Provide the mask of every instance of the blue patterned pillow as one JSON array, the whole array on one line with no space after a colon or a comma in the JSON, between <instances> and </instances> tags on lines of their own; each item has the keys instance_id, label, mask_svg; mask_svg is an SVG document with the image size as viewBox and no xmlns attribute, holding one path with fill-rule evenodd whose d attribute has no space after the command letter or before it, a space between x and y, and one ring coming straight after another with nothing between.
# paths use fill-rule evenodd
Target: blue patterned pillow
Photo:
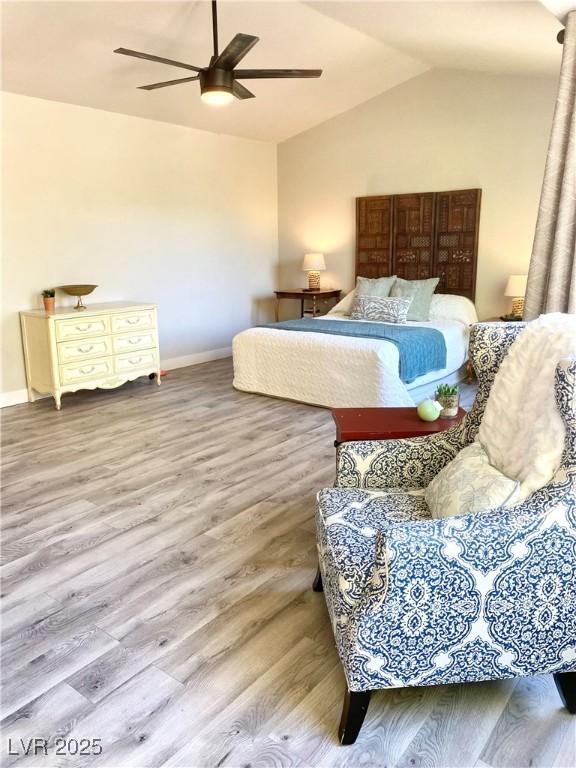
<instances>
[{"instance_id":1,"label":"blue patterned pillow","mask_svg":"<svg viewBox=\"0 0 576 768\"><path fill-rule=\"evenodd\" d=\"M411 303L411 299L405 298L382 298L374 296L356 295L350 316L352 320L365 320L398 324L406 324L408 311Z\"/></svg>"}]
</instances>

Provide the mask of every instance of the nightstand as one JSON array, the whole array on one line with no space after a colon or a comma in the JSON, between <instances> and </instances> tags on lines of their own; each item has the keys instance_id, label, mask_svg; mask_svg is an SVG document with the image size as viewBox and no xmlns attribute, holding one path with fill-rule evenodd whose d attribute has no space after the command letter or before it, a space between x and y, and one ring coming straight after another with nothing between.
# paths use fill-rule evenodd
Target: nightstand
<instances>
[{"instance_id":1,"label":"nightstand","mask_svg":"<svg viewBox=\"0 0 576 768\"><path fill-rule=\"evenodd\" d=\"M452 419L440 418L432 422L422 421L417 414L416 406L413 407L345 408L332 409L332 414L336 427L336 446L343 442L353 441L398 439L428 435L443 431L459 423L467 413L463 408L459 408L458 416Z\"/></svg>"},{"instance_id":2,"label":"nightstand","mask_svg":"<svg viewBox=\"0 0 576 768\"><path fill-rule=\"evenodd\" d=\"M315 317L319 314L318 307L318 302L328 299L334 299L338 302L342 292L338 289L311 291L300 289L289 291L275 291L276 299L276 322L279 318L279 304L281 299L296 299L301 301L301 317L304 317L304 308L306 300L312 300L312 316Z\"/></svg>"}]
</instances>

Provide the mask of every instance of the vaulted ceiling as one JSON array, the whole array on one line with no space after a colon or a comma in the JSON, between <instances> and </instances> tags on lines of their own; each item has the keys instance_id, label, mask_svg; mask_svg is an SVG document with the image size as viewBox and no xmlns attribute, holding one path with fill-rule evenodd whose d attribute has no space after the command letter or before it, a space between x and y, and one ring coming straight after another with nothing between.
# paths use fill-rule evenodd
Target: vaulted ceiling
<instances>
[{"instance_id":1,"label":"vaulted ceiling","mask_svg":"<svg viewBox=\"0 0 576 768\"><path fill-rule=\"evenodd\" d=\"M221 47L238 32L258 35L261 40L242 63L249 68L322 68L325 74L318 80L251 81L249 86L257 97L218 109L201 102L197 82L149 92L136 89L138 85L185 76L183 70L113 54L113 49L122 46L202 66L208 63L211 53L210 3L203 0L188 2L123 0L62 2L9 0L3 3L2 88L12 92L261 140L280 141L324 121L434 67L537 76L557 75L562 48L554 40L561 23L538 2L367 2L352 0L341 2L244 2L240 0L218 3Z\"/></svg>"}]
</instances>

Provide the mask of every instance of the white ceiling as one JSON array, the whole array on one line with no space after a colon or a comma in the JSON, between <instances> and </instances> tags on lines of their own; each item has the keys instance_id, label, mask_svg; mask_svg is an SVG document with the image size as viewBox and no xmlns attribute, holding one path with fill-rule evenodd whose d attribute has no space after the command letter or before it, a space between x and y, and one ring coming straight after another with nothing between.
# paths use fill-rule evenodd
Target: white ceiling
<instances>
[{"instance_id":1,"label":"white ceiling","mask_svg":"<svg viewBox=\"0 0 576 768\"><path fill-rule=\"evenodd\" d=\"M559 19L562 23L566 23L566 18L569 12L576 9L576 0L540 0L545 7Z\"/></svg>"},{"instance_id":2,"label":"white ceiling","mask_svg":"<svg viewBox=\"0 0 576 768\"><path fill-rule=\"evenodd\" d=\"M197 82L149 92L136 89L138 85L187 76L184 70L113 54L113 49L122 46L202 66L207 64L211 54L210 4L204 0L185 2L127 0L57 2L9 0L3 3L2 88L13 92L262 140L281 141L353 107L435 66L532 75L557 75L562 48L554 41L561 24L538 2L312 2L275 2L219 2L220 48L239 31L260 36L260 41L242 63L247 68L324 68L321 79L245 81L257 97L217 109L202 103Z\"/></svg>"},{"instance_id":3,"label":"white ceiling","mask_svg":"<svg viewBox=\"0 0 576 768\"><path fill-rule=\"evenodd\" d=\"M393 2L379 3L356 0L352 2L310 2L311 6L326 15L375 38L405 54L416 58L432 67L465 69L499 73L532 74L557 74L562 51L555 38L561 25L539 2Z\"/></svg>"}]
</instances>

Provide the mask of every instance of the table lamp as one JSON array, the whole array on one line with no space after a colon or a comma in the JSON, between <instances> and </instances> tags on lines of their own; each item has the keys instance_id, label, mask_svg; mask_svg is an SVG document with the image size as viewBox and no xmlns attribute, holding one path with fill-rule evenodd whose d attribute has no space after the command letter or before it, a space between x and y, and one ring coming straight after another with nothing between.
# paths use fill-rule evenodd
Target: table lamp
<instances>
[{"instance_id":1,"label":"table lamp","mask_svg":"<svg viewBox=\"0 0 576 768\"><path fill-rule=\"evenodd\" d=\"M305 255L302 266L302 270L308 272L308 288L303 290L312 291L316 291L320 290L320 271L324 271L326 268L324 255L319 253L310 253Z\"/></svg>"},{"instance_id":2,"label":"table lamp","mask_svg":"<svg viewBox=\"0 0 576 768\"><path fill-rule=\"evenodd\" d=\"M524 298L526 290L527 280L527 275L511 275L508 280L505 291L505 296L513 298L512 305L512 315L517 318L522 318L524 307Z\"/></svg>"}]
</instances>

